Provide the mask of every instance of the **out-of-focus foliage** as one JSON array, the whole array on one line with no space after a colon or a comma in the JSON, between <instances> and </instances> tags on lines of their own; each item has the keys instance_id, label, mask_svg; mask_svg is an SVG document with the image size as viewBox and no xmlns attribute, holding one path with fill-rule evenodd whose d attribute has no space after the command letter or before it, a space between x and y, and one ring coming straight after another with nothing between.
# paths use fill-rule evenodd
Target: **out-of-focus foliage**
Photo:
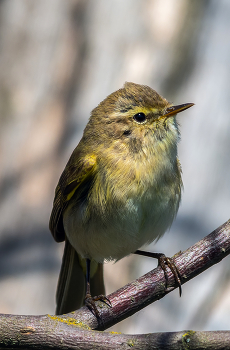
<instances>
[{"instance_id":1,"label":"out-of-focus foliage","mask_svg":"<svg viewBox=\"0 0 230 350\"><path fill-rule=\"evenodd\" d=\"M0 5L0 186L0 311L5 313L38 314L54 312L55 292L63 246L55 243L48 230L48 223L55 186L73 148L77 145L90 112L106 95L119 88L127 81L150 85L166 98L176 103L194 102L196 106L179 117L182 139L179 149L185 190L177 219L170 230L157 244L148 248L171 255L191 245L229 218L230 196L230 163L229 159L230 137L229 97L230 27L230 2L226 0L148 0L144 1L138 0L48 0L33 1L27 0L1 0ZM229 329L230 293L229 264L227 260L184 286L182 299L174 292L115 328L124 332L146 332L178 330L190 328L199 329ZM107 290L110 292L155 266L155 262L146 258L129 257L115 264L106 264L105 273Z\"/></svg>"}]
</instances>

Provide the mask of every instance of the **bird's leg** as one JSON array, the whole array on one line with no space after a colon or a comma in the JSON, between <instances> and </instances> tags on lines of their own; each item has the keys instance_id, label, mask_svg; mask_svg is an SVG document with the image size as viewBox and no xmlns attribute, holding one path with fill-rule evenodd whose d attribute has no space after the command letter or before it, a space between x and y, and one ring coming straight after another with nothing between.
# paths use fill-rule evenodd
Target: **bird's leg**
<instances>
[{"instance_id":1,"label":"bird's leg","mask_svg":"<svg viewBox=\"0 0 230 350\"><path fill-rule=\"evenodd\" d=\"M158 266L161 266L162 270L163 269L166 281L166 288L167 290L168 282L168 276L166 266L167 265L171 271L178 285L179 289L179 293L180 297L182 293L181 281L179 272L177 267L172 258L167 257L162 253L156 253L148 252L140 250L137 250L133 253L135 254L148 257L154 258L158 259Z\"/></svg>"},{"instance_id":2,"label":"bird's leg","mask_svg":"<svg viewBox=\"0 0 230 350\"><path fill-rule=\"evenodd\" d=\"M91 296L90 289L90 266L91 260L87 258L86 261L86 287L85 304L95 315L98 318L96 319L100 319L99 311L98 310L96 306L95 301L97 301L99 300L104 302L111 307L112 307L110 300L104 295L100 295L93 297Z\"/></svg>"}]
</instances>

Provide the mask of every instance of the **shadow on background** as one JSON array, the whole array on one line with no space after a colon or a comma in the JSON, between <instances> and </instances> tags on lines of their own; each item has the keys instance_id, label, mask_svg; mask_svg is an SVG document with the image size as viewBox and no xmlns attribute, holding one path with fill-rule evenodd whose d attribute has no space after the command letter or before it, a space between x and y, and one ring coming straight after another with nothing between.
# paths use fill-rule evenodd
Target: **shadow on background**
<instances>
[{"instance_id":1,"label":"shadow on background","mask_svg":"<svg viewBox=\"0 0 230 350\"><path fill-rule=\"evenodd\" d=\"M230 3L226 0L192 0L156 0L148 1L96 0L55 0L34 2L6 0L0 2L0 42L1 52L0 75L0 303L0 311L10 313L54 313L55 291L62 254L62 245L55 244L48 230L48 224L56 183L72 151L79 141L91 110L110 93L119 88L127 81L149 85L169 100L177 104L191 102L197 104L180 119L182 140L179 146L179 154L183 170L184 191L178 216L170 231L150 249L163 252L169 256L186 248L209 233L229 218L230 197L229 176L230 171L229 152L229 69L230 43L228 39L230 32ZM228 259L222 263L184 286L181 300L176 291L116 327L118 331L134 333L161 331L174 331L188 328L211 329L229 329L230 301L228 297L230 286L228 282L229 272ZM152 268L154 264L148 260L131 257L114 264L105 264L106 289L110 292ZM217 289L222 292L221 297L216 298ZM199 310L204 310L201 318Z\"/></svg>"}]
</instances>

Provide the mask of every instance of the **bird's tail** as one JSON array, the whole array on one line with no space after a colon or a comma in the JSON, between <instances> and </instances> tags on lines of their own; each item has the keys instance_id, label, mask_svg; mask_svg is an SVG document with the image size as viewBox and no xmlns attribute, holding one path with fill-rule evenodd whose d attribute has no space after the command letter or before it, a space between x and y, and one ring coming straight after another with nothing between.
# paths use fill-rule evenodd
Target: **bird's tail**
<instances>
[{"instance_id":1,"label":"bird's tail","mask_svg":"<svg viewBox=\"0 0 230 350\"><path fill-rule=\"evenodd\" d=\"M66 239L61 269L58 282L56 297L56 315L59 315L73 311L80 308L84 303L85 293L86 291L85 262L78 254L71 245L67 239ZM96 296L101 294L105 294L104 282L103 277L103 264L93 262L93 265L91 271L90 287L92 296Z\"/></svg>"}]
</instances>

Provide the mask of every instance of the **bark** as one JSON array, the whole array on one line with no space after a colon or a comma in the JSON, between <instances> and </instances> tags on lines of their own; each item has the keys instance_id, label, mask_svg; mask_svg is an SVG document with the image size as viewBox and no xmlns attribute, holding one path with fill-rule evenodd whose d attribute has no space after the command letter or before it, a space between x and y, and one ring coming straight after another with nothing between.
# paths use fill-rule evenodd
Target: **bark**
<instances>
[{"instance_id":1,"label":"bark","mask_svg":"<svg viewBox=\"0 0 230 350\"><path fill-rule=\"evenodd\" d=\"M177 287L172 274L168 271L169 287L165 291L165 279L163 271L159 267L108 296L112 304L112 308L101 302L97 303L101 318L99 323L92 313L85 307L69 314L58 316L47 315L41 316L0 315L0 348L47 349L55 347L57 349L116 349L150 349L230 349L230 331L206 332L185 331L179 332L138 335L128 335L98 332L94 330L106 329L143 308L149 304L161 298ZM230 220L185 251L174 256L174 260L180 272L182 285L213 265L219 262L230 253Z\"/></svg>"}]
</instances>

